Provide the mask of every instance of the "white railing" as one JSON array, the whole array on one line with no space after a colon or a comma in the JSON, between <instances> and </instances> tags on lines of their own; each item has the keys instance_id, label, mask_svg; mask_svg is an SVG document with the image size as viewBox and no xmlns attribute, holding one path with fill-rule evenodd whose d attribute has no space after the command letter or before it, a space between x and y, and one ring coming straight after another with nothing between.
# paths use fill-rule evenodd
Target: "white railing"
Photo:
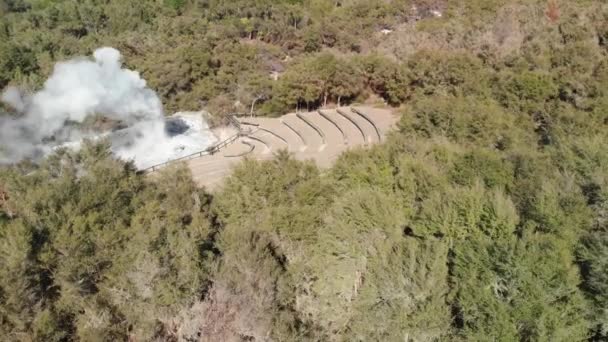
<instances>
[{"instance_id":1,"label":"white railing","mask_svg":"<svg viewBox=\"0 0 608 342\"><path fill-rule=\"evenodd\" d=\"M202 151L196 152L192 154L165 162L163 163L154 165L144 169L142 171L146 173L153 172L167 166L167 165L196 158L198 158L206 155L210 155L214 154L224 147L233 142L241 136L240 132L224 140L219 143L209 147Z\"/></svg>"},{"instance_id":2,"label":"white railing","mask_svg":"<svg viewBox=\"0 0 608 342\"><path fill-rule=\"evenodd\" d=\"M151 166L140 171L147 173L156 171L171 164L192 159L201 157L207 155L212 155L236 140L243 135L240 122L236 117L237 114L231 114L228 119L229 123L236 127L239 132L234 135L214 145L209 147L202 151L196 152L189 155Z\"/></svg>"}]
</instances>

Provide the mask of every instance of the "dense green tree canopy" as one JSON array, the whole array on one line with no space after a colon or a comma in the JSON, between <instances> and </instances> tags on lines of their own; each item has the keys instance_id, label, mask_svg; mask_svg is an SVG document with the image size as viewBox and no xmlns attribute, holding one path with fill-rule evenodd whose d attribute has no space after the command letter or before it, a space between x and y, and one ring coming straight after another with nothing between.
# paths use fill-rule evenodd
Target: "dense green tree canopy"
<instances>
[{"instance_id":1,"label":"dense green tree canopy","mask_svg":"<svg viewBox=\"0 0 608 342\"><path fill-rule=\"evenodd\" d=\"M296 161L283 151L267 162L245 160L214 194L196 186L187 168L179 165L152 176L139 173L132 164L112 159L107 144L86 144L79 152L58 151L37 166L27 162L0 168L0 341L603 341L608 339L608 67L608 5L601 1L505 1L238 0L86 1L0 0L0 89L9 84L38 89L56 61L88 53L103 44L121 49L129 67L140 70L170 110L209 108L216 116L236 110L276 116L288 110L369 101L392 107L401 119L384 144L348 151L330 169L320 170L311 162Z\"/></svg>"}]
</instances>

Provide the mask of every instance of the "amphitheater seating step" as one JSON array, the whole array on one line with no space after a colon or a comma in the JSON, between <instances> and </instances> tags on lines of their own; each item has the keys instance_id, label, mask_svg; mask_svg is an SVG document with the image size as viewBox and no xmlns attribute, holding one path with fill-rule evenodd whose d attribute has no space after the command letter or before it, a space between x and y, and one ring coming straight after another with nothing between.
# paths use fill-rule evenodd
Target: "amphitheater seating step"
<instances>
[{"instance_id":1,"label":"amphitheater seating step","mask_svg":"<svg viewBox=\"0 0 608 342\"><path fill-rule=\"evenodd\" d=\"M332 117L338 122L345 132L347 136L348 141L349 145L355 145L365 144L366 142L364 134L356 122L354 122L350 116L346 115L345 109L337 109L327 113Z\"/></svg>"},{"instance_id":2,"label":"amphitheater seating step","mask_svg":"<svg viewBox=\"0 0 608 342\"><path fill-rule=\"evenodd\" d=\"M315 153L321 150L324 144L323 137L312 127L305 121L299 117L294 114L288 114L282 117L283 122L289 124L289 126L296 130L303 139L306 148L305 153Z\"/></svg>"}]
</instances>

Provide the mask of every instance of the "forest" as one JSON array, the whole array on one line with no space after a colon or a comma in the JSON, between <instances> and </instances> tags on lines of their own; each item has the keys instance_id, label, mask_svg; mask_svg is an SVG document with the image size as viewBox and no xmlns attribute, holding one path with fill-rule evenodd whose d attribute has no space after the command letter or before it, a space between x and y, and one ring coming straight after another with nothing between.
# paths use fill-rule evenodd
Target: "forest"
<instances>
[{"instance_id":1,"label":"forest","mask_svg":"<svg viewBox=\"0 0 608 342\"><path fill-rule=\"evenodd\" d=\"M12 85L38 90L57 61L88 55L98 46L112 46L124 53L126 66L139 71L159 94L167 111L208 109L217 125L227 113L255 111L257 115L277 116L289 111L365 102L388 106L401 116L398 125L384 144L348 151L329 169L320 169L312 162L296 161L285 151L269 161L244 160L216 193L196 186L184 165L164 169L156 178L140 173L133 164L112 158L107 143L87 143L80 151L60 150L39 163L25 162L0 168L0 341L604 341L608 338L608 4L600 0L101 0L0 0L0 89ZM0 107L0 115L14 115L9 108Z\"/></svg>"}]
</instances>

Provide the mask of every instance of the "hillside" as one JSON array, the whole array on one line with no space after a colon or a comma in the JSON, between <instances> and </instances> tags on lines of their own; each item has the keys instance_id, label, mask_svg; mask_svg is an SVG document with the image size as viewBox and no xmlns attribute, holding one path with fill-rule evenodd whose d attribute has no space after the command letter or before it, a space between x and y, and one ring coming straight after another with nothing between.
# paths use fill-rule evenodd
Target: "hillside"
<instances>
[{"instance_id":1,"label":"hillside","mask_svg":"<svg viewBox=\"0 0 608 342\"><path fill-rule=\"evenodd\" d=\"M121 51L128 69L137 70L157 93L167 112L207 109L213 124L221 125L232 111L257 115L249 121L272 128L276 118L291 112L332 113L340 106L378 108L395 113L399 121L375 143L341 147L326 165L298 148L321 150L323 134L308 146L296 140L287 149L238 161L220 188L209 189L185 163L166 167L151 176L112 156L108 142L86 142L79 151L60 149L39 163L28 161L0 168L0 340L16 341L606 341L608 335L608 5L598 0L407 0L236 0L90 1L0 0L0 90L12 84L32 91L40 90L56 62L90 54L100 46L112 46ZM18 115L7 105L0 108L0 118Z\"/></svg>"}]
</instances>

